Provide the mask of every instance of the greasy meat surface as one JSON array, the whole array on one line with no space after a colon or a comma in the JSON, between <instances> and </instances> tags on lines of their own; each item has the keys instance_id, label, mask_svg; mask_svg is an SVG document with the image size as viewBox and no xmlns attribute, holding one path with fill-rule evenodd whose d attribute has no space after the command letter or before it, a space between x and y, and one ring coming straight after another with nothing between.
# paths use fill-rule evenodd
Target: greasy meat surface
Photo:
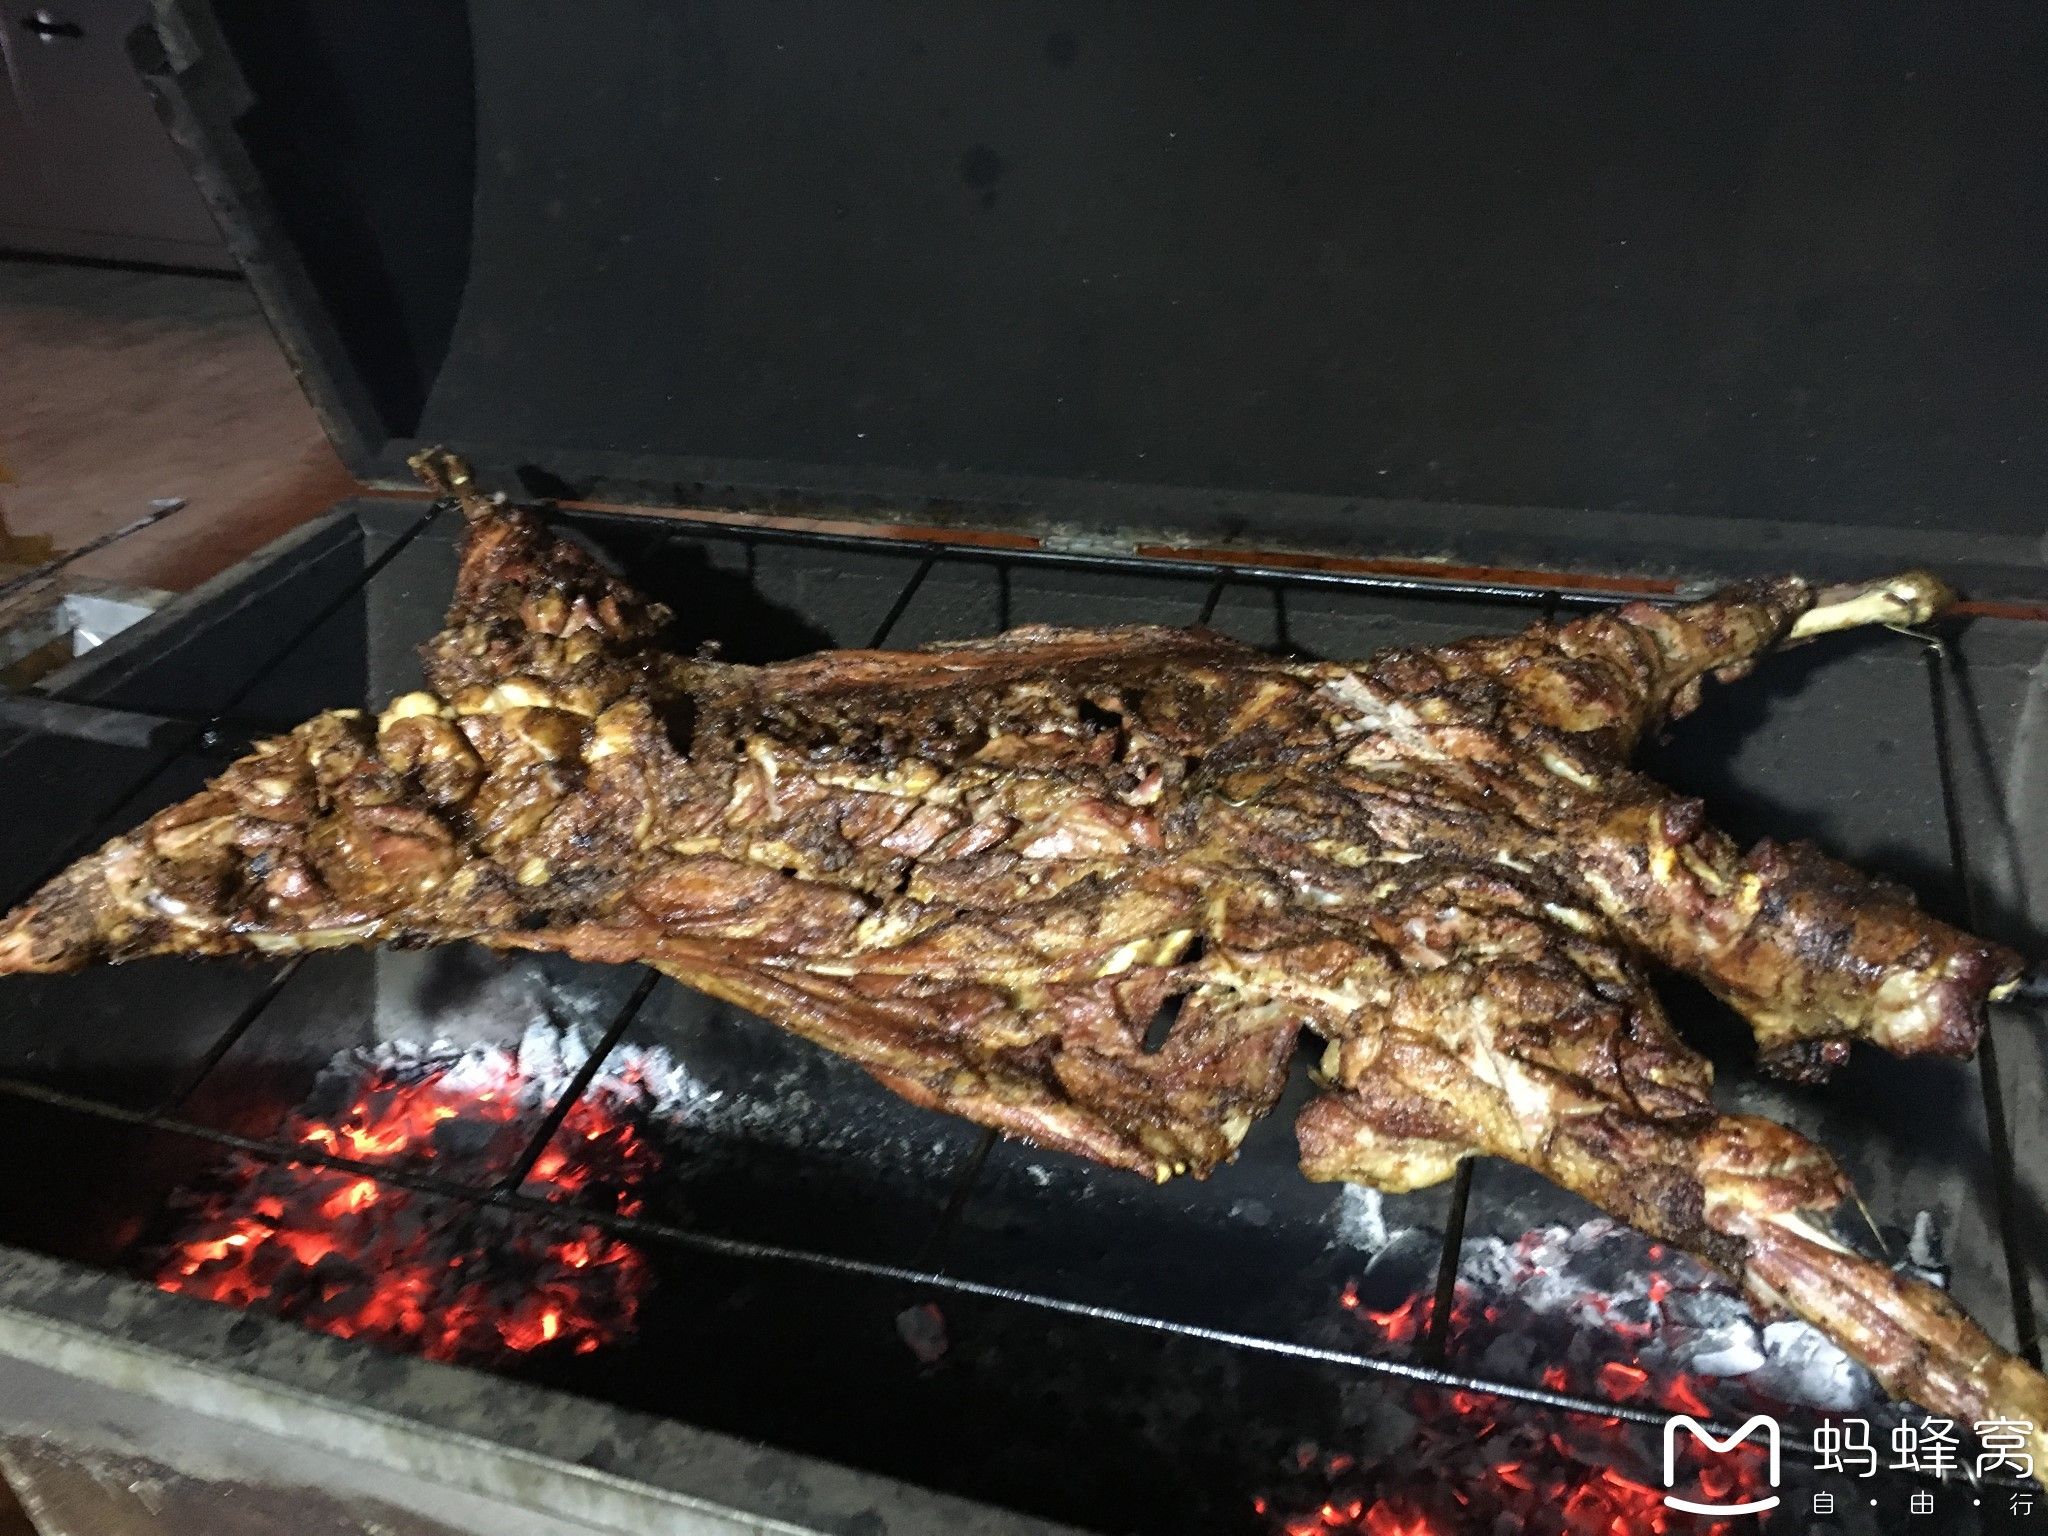
<instances>
[{"instance_id":1,"label":"greasy meat surface","mask_svg":"<svg viewBox=\"0 0 2048 1536\"><path fill-rule=\"evenodd\" d=\"M1520 1161L1831 1330L1896 1392L1963 1418L2004 1410L2048 1425L2048 1386L1932 1291L1842 1250L1811 1220L1849 1193L1827 1155L1779 1126L1716 1113L1706 1064L1673 1033L1644 977L1650 962L1693 974L1751 1022L1766 1065L1801 1078L1822 1076L1860 1038L1898 1052L1969 1053L1987 994L2017 977L2017 957L1926 917L1906 894L1797 845L1738 849L1686 801L1625 766L1641 736L1779 643L1859 622L1923 619L1943 597L1925 577L1816 599L1798 579L1751 583L1683 608L1635 606L1513 636L1337 663L1285 662L1198 631L1037 629L908 653L844 651L755 669L661 651L666 615L528 514L469 495L452 460L433 462L470 514L470 540L448 625L423 650L428 688L371 715L335 711L257 749L208 788L66 872L0 927L0 970L58 970L151 954L264 954L343 944L476 942L650 965L852 1058L905 1097L1153 1178L1214 1168L1277 1098L1303 1030L1322 1038L1325 1090L1298 1124L1306 1173L1403 1190L1439 1181L1473 1151Z\"/></svg>"}]
</instances>

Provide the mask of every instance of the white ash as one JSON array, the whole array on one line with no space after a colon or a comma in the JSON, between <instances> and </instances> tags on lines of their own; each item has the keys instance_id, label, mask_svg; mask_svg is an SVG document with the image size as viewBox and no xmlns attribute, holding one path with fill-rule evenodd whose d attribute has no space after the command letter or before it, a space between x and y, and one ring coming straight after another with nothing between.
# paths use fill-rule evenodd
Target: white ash
<instances>
[{"instance_id":1,"label":"white ash","mask_svg":"<svg viewBox=\"0 0 2048 1536\"><path fill-rule=\"evenodd\" d=\"M750 1083L742 1093L711 1087L693 1074L687 1063L676 1061L655 1104L656 1114L677 1130L704 1133L722 1143L744 1143L782 1148L869 1167L916 1171L950 1165L958 1151L958 1140L933 1132L930 1114L908 1107L873 1084L858 1068L833 1058L804 1056L791 1058L781 1069ZM866 1096L874 1096L879 1113L847 1113Z\"/></svg>"},{"instance_id":2,"label":"white ash","mask_svg":"<svg viewBox=\"0 0 2048 1536\"><path fill-rule=\"evenodd\" d=\"M1898 1266L1901 1270L1935 1286L1946 1289L1949 1277L1945 1243L1932 1213L1924 1210L1917 1213L1908 1244L1907 1259Z\"/></svg>"},{"instance_id":3,"label":"white ash","mask_svg":"<svg viewBox=\"0 0 2048 1536\"><path fill-rule=\"evenodd\" d=\"M1460 1283L1482 1302L1499 1299L1538 1319L1553 1319L1572 1330L1562 1352L1567 1359L1589 1354L1615 1324L1648 1326L1647 1337L1633 1352L1638 1364L1655 1373L1686 1372L1709 1378L1738 1381L1761 1395L1827 1412L1867 1411L1885 1400L1871 1375L1810 1324L1788 1319L1760 1325L1735 1286L1705 1266L1604 1217L1573 1227L1554 1225L1535 1229L1517 1239L1469 1238L1460 1265ZM1490 1341L1479 1363L1482 1374L1528 1381L1561 1352L1557 1342L1521 1331ZM1922 1212L1916 1222L1908 1266L1912 1272L1940 1274L1940 1236L1932 1215Z\"/></svg>"},{"instance_id":4,"label":"white ash","mask_svg":"<svg viewBox=\"0 0 2048 1536\"><path fill-rule=\"evenodd\" d=\"M1373 1256L1390 1245L1391 1236L1384 1212L1384 1198L1380 1191L1361 1184L1345 1183L1331 1207L1336 1242Z\"/></svg>"},{"instance_id":5,"label":"white ash","mask_svg":"<svg viewBox=\"0 0 2048 1536\"><path fill-rule=\"evenodd\" d=\"M1762 1330L1766 1362L1748 1378L1751 1386L1772 1396L1803 1403L1827 1411L1842 1412L1865 1407L1883 1399L1881 1391L1867 1371L1806 1322L1791 1320L1770 1323Z\"/></svg>"},{"instance_id":6,"label":"white ash","mask_svg":"<svg viewBox=\"0 0 2048 1536\"><path fill-rule=\"evenodd\" d=\"M1730 1326L1719 1337L1700 1341L1688 1356L1691 1369L1700 1375L1717 1378L1744 1377L1766 1365L1768 1357L1759 1350L1754 1326Z\"/></svg>"},{"instance_id":7,"label":"white ash","mask_svg":"<svg viewBox=\"0 0 2048 1536\"><path fill-rule=\"evenodd\" d=\"M517 1093L524 1105L544 1107L566 1092L588 1061L592 1046L591 1032L538 1019L529 1023L515 1043L458 1043L444 1036L428 1040L392 1040L342 1053L334 1067L381 1070L407 1080L432 1075L448 1090L468 1095ZM664 1048L616 1047L592 1079L587 1092L632 1100L662 1114L676 1114L688 1100L695 1085Z\"/></svg>"},{"instance_id":8,"label":"white ash","mask_svg":"<svg viewBox=\"0 0 2048 1536\"><path fill-rule=\"evenodd\" d=\"M458 1047L501 1044L515 1028L522 1033L537 1025L587 1034L594 1041L616 1012L622 997L610 988L560 985L544 961L511 962L476 951L460 948L423 951L381 951L375 958L375 1024L380 1041L451 1041Z\"/></svg>"},{"instance_id":9,"label":"white ash","mask_svg":"<svg viewBox=\"0 0 2048 1536\"><path fill-rule=\"evenodd\" d=\"M616 1045L592 1080L588 1092L631 1100L658 1126L711 1133L721 1141L767 1144L915 1169L951 1160L957 1143L927 1130L920 1115L908 1114L879 1147L872 1130L820 1100L816 1064L799 1060L740 1094L710 1086L664 1046ZM560 1011L531 1013L516 1042L506 1043L501 1019L495 1038L475 1040L475 1011L464 1009L452 1016L451 1029L426 1038L396 1038L341 1054L329 1070L384 1068L409 1078L434 1073L454 1092L518 1093L524 1106L545 1107L565 1091L585 1064L608 1019L600 1012L593 1021L566 1022Z\"/></svg>"}]
</instances>

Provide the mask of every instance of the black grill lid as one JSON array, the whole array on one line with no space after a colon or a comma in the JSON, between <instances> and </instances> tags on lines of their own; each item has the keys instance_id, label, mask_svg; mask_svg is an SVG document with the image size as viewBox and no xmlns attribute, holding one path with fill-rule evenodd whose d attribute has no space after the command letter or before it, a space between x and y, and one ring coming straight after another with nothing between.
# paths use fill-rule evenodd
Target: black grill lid
<instances>
[{"instance_id":1,"label":"black grill lid","mask_svg":"<svg viewBox=\"0 0 2048 1536\"><path fill-rule=\"evenodd\" d=\"M2048 13L2032 7L1912 5L1867 12L1750 0L1693 9L1197 0L1107 5L1070 0L571 0L464 8L437 0L159 0L163 41L137 44L345 458L370 483L398 483L410 445L445 440L530 492L652 504L801 505L1068 535L1694 575L1801 564L1826 572L1932 559L1990 595L2043 596L2040 493L2048 446Z\"/></svg>"}]
</instances>

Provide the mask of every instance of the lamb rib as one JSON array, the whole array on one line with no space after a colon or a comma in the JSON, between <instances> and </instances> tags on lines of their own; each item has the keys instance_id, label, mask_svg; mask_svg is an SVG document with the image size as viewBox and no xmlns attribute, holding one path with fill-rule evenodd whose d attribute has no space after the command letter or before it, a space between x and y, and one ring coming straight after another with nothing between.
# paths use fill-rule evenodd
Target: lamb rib
<instances>
[{"instance_id":1,"label":"lamb rib","mask_svg":"<svg viewBox=\"0 0 2048 1536\"><path fill-rule=\"evenodd\" d=\"M56 971L155 954L273 954L352 944L469 942L649 965L855 1060L901 1095L1154 1179L1216 1167L1277 1098L1302 1029L1324 1038L1323 1092L1299 1119L1304 1172L1400 1191L1439 1181L1475 1151L1515 1160L1736 1276L1761 1307L1790 1309L1832 1334L1893 1392L1959 1418L2024 1417L2048 1466L2048 1381L1998 1347L1938 1292L1843 1249L1819 1223L1849 1192L1828 1156L1779 1125L1715 1112L1708 1067L1668 1025L1641 968L1650 960L1694 975L1751 1022L1766 1066L1802 1079L1822 1076L1861 1038L1898 1052L1969 1053L1985 999L2015 984L2019 957L1927 917L1907 894L1797 845L1739 849L1684 800L1625 766L1642 736L1775 647L1862 622L1919 623L1949 596L1923 575L1815 595L1797 578L1747 583L1685 607L1629 606L1562 625L1340 664L1282 661L1201 631L1034 629L912 652L843 651L756 669L661 650L666 614L526 511L475 494L458 460L424 454L417 467L469 517L466 551L447 627L422 650L427 686L380 714L335 710L257 748L202 792L67 870L0 925L0 971ZM1156 1050L1147 1027L1178 1009Z\"/></svg>"}]
</instances>

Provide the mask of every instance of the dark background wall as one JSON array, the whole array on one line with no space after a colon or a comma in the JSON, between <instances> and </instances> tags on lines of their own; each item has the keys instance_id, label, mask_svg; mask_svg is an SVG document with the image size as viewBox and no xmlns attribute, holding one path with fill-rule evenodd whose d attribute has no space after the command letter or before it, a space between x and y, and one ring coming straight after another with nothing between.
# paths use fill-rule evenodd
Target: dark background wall
<instances>
[{"instance_id":1,"label":"dark background wall","mask_svg":"<svg viewBox=\"0 0 2048 1536\"><path fill-rule=\"evenodd\" d=\"M369 348L392 433L503 445L533 459L602 450L656 465L716 461L1056 477L1070 480L2036 533L2048 449L2048 12L2027 5L1561 5L1025 0L541 0L472 8L475 155L434 94L467 103L465 71L364 50L364 27L404 40L394 7L235 6L235 20L320 9L315 125L361 183L388 290L369 305L413 316ZM474 229L446 212L443 183L474 163Z\"/></svg>"}]
</instances>

